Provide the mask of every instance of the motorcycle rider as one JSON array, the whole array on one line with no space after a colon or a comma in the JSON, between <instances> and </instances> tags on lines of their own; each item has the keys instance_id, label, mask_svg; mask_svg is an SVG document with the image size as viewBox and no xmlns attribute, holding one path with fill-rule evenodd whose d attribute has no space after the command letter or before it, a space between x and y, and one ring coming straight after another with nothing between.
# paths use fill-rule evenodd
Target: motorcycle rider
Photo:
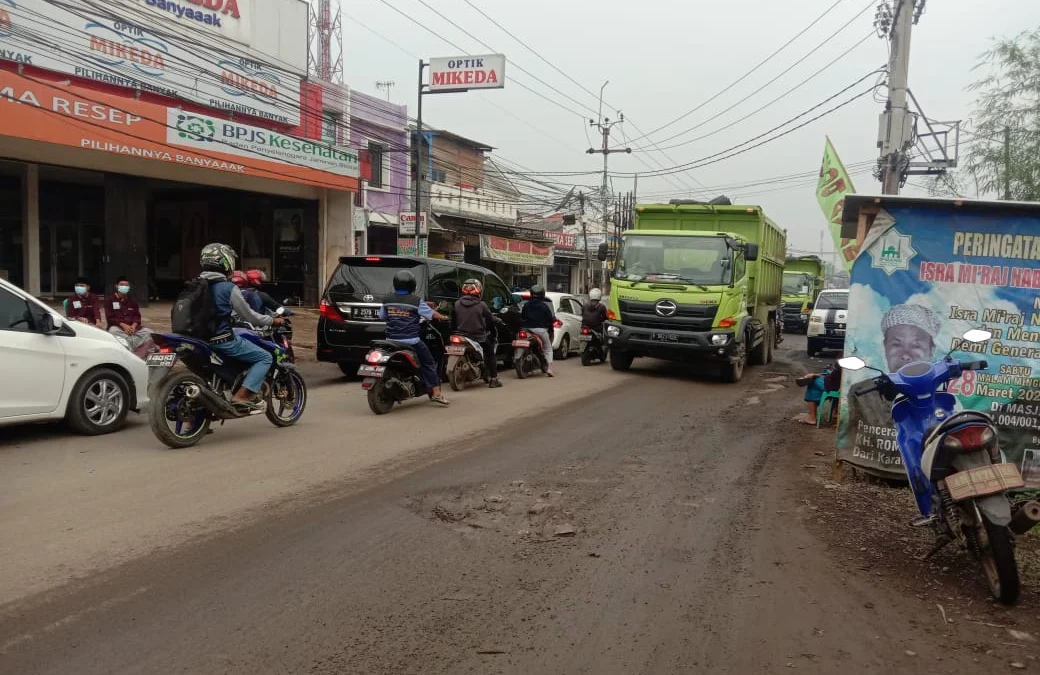
<instances>
[{"instance_id":1,"label":"motorcycle rider","mask_svg":"<svg viewBox=\"0 0 1040 675\"><path fill-rule=\"evenodd\" d=\"M490 378L489 387L498 388L503 386L498 377L498 367L496 351L496 331L495 318L482 298L482 285L478 279L470 278L463 282L460 299L455 302L453 318L454 331L481 343L488 373Z\"/></svg>"},{"instance_id":2,"label":"motorcycle rider","mask_svg":"<svg viewBox=\"0 0 1040 675\"><path fill-rule=\"evenodd\" d=\"M582 326L599 334L602 330L603 325L607 318L607 312L606 308L601 301L602 293L599 288L594 288L589 291L589 299L583 308L582 315Z\"/></svg>"},{"instance_id":3,"label":"motorcycle rider","mask_svg":"<svg viewBox=\"0 0 1040 675\"><path fill-rule=\"evenodd\" d=\"M235 270L228 279L240 289L243 296L254 311L260 313L264 313L263 303L254 289L250 287L247 277L241 270Z\"/></svg>"},{"instance_id":4,"label":"motorcycle rider","mask_svg":"<svg viewBox=\"0 0 1040 675\"><path fill-rule=\"evenodd\" d=\"M254 312L240 290L228 277L234 274L237 255L232 247L220 243L211 243L202 248L200 255L201 278L209 281L216 315L216 328L214 336L209 341L214 351L222 356L248 364L249 368L242 385L233 395L231 403L239 409L252 414L263 410L262 404L256 400L273 359L270 353L236 335L232 329L232 312L258 326L280 325L283 320Z\"/></svg>"},{"instance_id":5,"label":"motorcycle rider","mask_svg":"<svg viewBox=\"0 0 1040 675\"><path fill-rule=\"evenodd\" d=\"M437 364L427 345L421 340L421 326L420 319L445 321L449 318L437 312L422 299L415 295L416 279L411 271L401 270L394 275L393 282L394 293L386 298L379 312L379 319L386 322L385 338L409 345L415 349L420 361L422 379L429 393L430 399L438 404L448 406L449 402L442 394Z\"/></svg>"},{"instance_id":6,"label":"motorcycle rider","mask_svg":"<svg viewBox=\"0 0 1040 675\"><path fill-rule=\"evenodd\" d=\"M550 377L554 376L552 367L553 359L553 350L552 343L554 336L554 326L555 318L552 306L546 299L544 287L537 284L531 287L531 299L524 304L521 314L524 327L539 337L542 341L544 356L546 364L546 374Z\"/></svg>"},{"instance_id":7,"label":"motorcycle rider","mask_svg":"<svg viewBox=\"0 0 1040 675\"><path fill-rule=\"evenodd\" d=\"M250 269L245 274L246 279L258 299L263 310L275 315L279 309L283 310L284 315L291 316L292 312L276 301L267 293L262 290L263 283L267 280L266 275L262 270L256 269Z\"/></svg>"}]
</instances>

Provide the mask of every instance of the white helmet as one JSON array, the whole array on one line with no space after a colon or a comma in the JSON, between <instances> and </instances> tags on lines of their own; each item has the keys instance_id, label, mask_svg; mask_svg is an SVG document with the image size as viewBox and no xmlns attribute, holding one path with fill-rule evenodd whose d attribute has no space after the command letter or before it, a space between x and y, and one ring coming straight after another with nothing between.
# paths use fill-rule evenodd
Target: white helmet
<instances>
[{"instance_id":1,"label":"white helmet","mask_svg":"<svg viewBox=\"0 0 1040 675\"><path fill-rule=\"evenodd\" d=\"M601 300L602 296L601 290L597 288L594 288L589 291L589 299L593 301L597 301Z\"/></svg>"}]
</instances>

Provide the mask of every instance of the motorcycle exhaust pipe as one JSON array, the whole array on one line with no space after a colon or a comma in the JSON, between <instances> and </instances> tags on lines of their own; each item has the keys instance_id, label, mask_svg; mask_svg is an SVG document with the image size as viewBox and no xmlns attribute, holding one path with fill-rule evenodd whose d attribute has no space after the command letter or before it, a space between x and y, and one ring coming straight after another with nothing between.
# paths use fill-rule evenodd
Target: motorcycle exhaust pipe
<instances>
[{"instance_id":1,"label":"motorcycle exhaust pipe","mask_svg":"<svg viewBox=\"0 0 1040 675\"><path fill-rule=\"evenodd\" d=\"M234 416L234 411L230 404L222 397L213 392L207 388L203 388L196 384L189 384L185 386L185 395L193 401L199 402L211 412L219 416L224 417Z\"/></svg>"},{"instance_id":2,"label":"motorcycle exhaust pipe","mask_svg":"<svg viewBox=\"0 0 1040 675\"><path fill-rule=\"evenodd\" d=\"M1040 523L1040 502L1034 500L1030 500L1021 505L1012 518L1008 526L1011 531L1018 535L1023 535Z\"/></svg>"}]
</instances>

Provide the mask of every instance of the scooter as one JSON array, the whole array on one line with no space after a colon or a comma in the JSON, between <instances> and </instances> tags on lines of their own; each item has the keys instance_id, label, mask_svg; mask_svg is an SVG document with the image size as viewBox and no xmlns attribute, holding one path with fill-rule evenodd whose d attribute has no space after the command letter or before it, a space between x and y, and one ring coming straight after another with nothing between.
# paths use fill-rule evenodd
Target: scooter
<instances>
[{"instance_id":1,"label":"scooter","mask_svg":"<svg viewBox=\"0 0 1040 675\"><path fill-rule=\"evenodd\" d=\"M582 326L580 330L579 339L581 354L581 362L582 366L590 366L595 359L602 363L606 361L607 355L606 343L601 330L595 330L591 329L586 326Z\"/></svg>"},{"instance_id":2,"label":"scooter","mask_svg":"<svg viewBox=\"0 0 1040 675\"><path fill-rule=\"evenodd\" d=\"M445 348L447 356L447 372L449 384L454 391L462 391L472 381L480 379L486 384L490 382L490 377L484 357L483 346L475 340L459 333L451 334L449 343Z\"/></svg>"},{"instance_id":3,"label":"scooter","mask_svg":"<svg viewBox=\"0 0 1040 675\"><path fill-rule=\"evenodd\" d=\"M857 397L874 392L893 404L892 416L897 428L897 439L903 463L921 516L913 525L931 527L937 535L936 546L924 557L929 558L954 540L980 561L991 595L1002 603L1013 605L1019 598L1019 576L1014 554L1013 533L1022 534L1035 525L1040 503L1026 502L1013 510L1006 493L1025 485L1016 465L1003 461L998 442L997 430L988 414L974 411L955 412L956 397L946 391L946 384L960 377L964 371L986 369L986 361L958 362L948 354L940 361L909 363L894 373L884 373L854 356L839 359L839 366L853 372L867 367L880 373L868 388L853 392ZM964 334L963 339L970 343L984 343L993 336L988 330L974 329Z\"/></svg>"},{"instance_id":4,"label":"scooter","mask_svg":"<svg viewBox=\"0 0 1040 675\"><path fill-rule=\"evenodd\" d=\"M542 339L535 333L526 329L520 329L511 344L514 348L513 365L518 379L524 379L536 371L539 367L544 374L548 371L548 363L545 358Z\"/></svg>"},{"instance_id":5,"label":"scooter","mask_svg":"<svg viewBox=\"0 0 1040 675\"><path fill-rule=\"evenodd\" d=\"M362 388L367 391L368 404L373 413L380 415L391 413L395 404L425 395L432 397L422 380L419 356L413 345L391 340L373 340L371 347L358 371L358 375L363 378ZM445 348L440 332L424 318L421 322L421 339L426 343L438 364L438 373L443 375Z\"/></svg>"}]
</instances>

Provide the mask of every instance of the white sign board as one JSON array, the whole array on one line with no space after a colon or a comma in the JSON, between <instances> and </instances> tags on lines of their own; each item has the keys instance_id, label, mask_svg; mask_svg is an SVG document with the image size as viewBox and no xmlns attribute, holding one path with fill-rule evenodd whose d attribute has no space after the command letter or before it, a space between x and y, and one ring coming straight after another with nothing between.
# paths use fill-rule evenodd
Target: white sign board
<instances>
[{"instance_id":1,"label":"white sign board","mask_svg":"<svg viewBox=\"0 0 1040 675\"><path fill-rule=\"evenodd\" d=\"M505 75L505 56L501 54L490 54L492 55L445 57L433 58L429 59L429 78L428 91L461 91L473 89L495 89L504 87Z\"/></svg>"},{"instance_id":2,"label":"white sign board","mask_svg":"<svg viewBox=\"0 0 1040 675\"><path fill-rule=\"evenodd\" d=\"M298 125L300 120L301 79L296 75L243 57L230 56L162 31L151 31L124 19L115 19L79 5L73 10L42 0L0 0L0 59L37 67L86 79L182 99L287 125Z\"/></svg>"},{"instance_id":3,"label":"white sign board","mask_svg":"<svg viewBox=\"0 0 1040 675\"><path fill-rule=\"evenodd\" d=\"M173 108L167 108L167 143L176 146L216 152L248 158L263 159L355 178L360 176L360 165L357 152L348 148L337 147L293 137L270 130Z\"/></svg>"},{"instance_id":4,"label":"white sign board","mask_svg":"<svg viewBox=\"0 0 1040 675\"><path fill-rule=\"evenodd\" d=\"M214 33L228 39L243 43L249 44L252 36L252 25L254 18L254 0L134 0L135 4L151 12L157 22L172 28L180 27Z\"/></svg>"},{"instance_id":5,"label":"white sign board","mask_svg":"<svg viewBox=\"0 0 1040 675\"><path fill-rule=\"evenodd\" d=\"M399 235L404 236L416 236L415 219L415 211L410 212L401 212L399 215ZM425 213L420 213L420 235L428 235L428 227L427 218Z\"/></svg>"}]
</instances>

